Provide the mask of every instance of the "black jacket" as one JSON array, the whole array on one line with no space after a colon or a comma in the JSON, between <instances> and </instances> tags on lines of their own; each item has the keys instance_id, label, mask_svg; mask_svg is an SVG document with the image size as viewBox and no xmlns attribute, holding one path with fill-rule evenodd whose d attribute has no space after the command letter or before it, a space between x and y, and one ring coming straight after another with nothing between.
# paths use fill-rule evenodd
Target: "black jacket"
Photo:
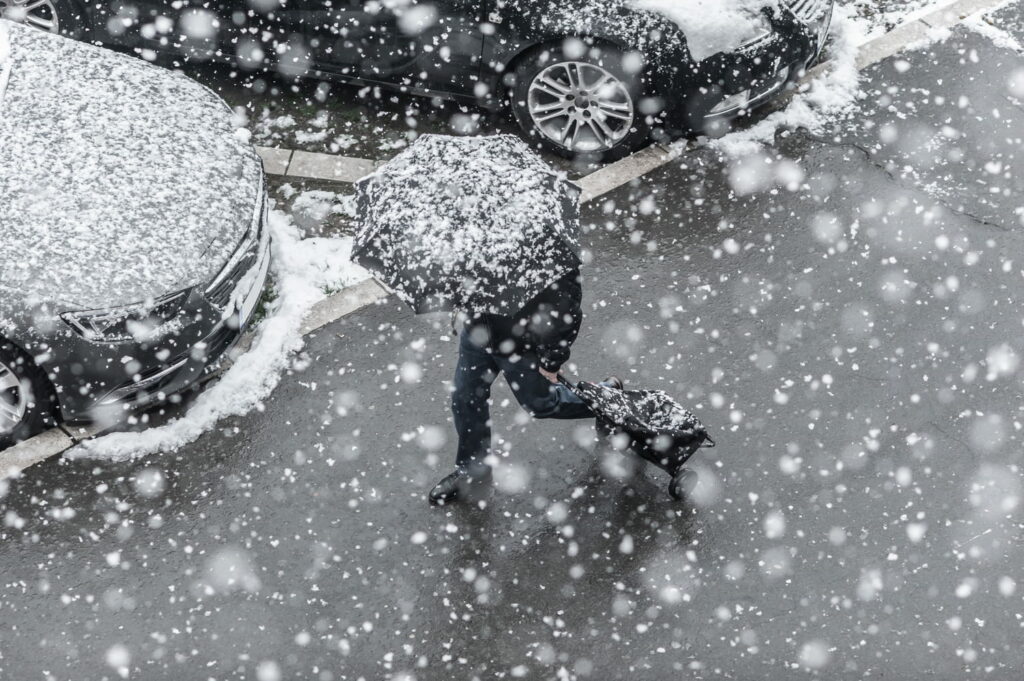
<instances>
[{"instance_id":1,"label":"black jacket","mask_svg":"<svg viewBox=\"0 0 1024 681\"><path fill-rule=\"evenodd\" d=\"M481 335L486 339L488 349L495 354L508 355L535 355L545 370L554 372L569 359L571 346L578 334L582 320L581 300L582 296L581 278L579 270L575 269L547 288L535 297L514 315L480 314L467 320L466 325L474 340ZM485 335L477 332L486 331Z\"/></svg>"}]
</instances>

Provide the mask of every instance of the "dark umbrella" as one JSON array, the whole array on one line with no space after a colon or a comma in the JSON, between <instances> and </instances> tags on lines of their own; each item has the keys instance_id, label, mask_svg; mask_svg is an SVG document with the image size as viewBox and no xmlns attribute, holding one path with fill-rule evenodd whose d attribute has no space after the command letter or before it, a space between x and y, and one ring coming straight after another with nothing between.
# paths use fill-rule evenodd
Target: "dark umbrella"
<instances>
[{"instance_id":1,"label":"dark umbrella","mask_svg":"<svg viewBox=\"0 0 1024 681\"><path fill-rule=\"evenodd\" d=\"M418 313L450 309L511 314L552 283L579 266L579 188L546 165L525 143L515 136L465 137L423 135L402 153L356 184L359 220L352 259L369 270Z\"/></svg>"}]
</instances>

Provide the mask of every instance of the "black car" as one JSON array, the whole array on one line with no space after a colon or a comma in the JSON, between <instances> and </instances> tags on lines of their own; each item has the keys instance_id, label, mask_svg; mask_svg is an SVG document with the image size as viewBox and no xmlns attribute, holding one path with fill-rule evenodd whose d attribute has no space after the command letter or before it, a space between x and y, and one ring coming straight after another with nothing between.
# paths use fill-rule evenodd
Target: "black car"
<instances>
[{"instance_id":1,"label":"black car","mask_svg":"<svg viewBox=\"0 0 1024 681\"><path fill-rule=\"evenodd\" d=\"M131 406L167 401L216 366L247 325L261 296L269 264L269 235L265 226L266 203L262 165L244 131L236 130L230 109L215 94L186 77L135 58L0 20L0 425L0 448L28 437L55 420L86 420Z\"/></svg>"},{"instance_id":2,"label":"black car","mask_svg":"<svg viewBox=\"0 0 1024 681\"><path fill-rule=\"evenodd\" d=\"M411 93L476 101L492 108L508 104L526 135L551 150L566 155L586 153L608 159L622 156L644 144L653 133L694 133L743 114L800 76L817 58L829 28L834 0L789 0L763 10L763 29L738 44L722 45L722 51L695 54L678 24L629 0L216 0L202 5L168 0L140 0L130 3L90 3L83 0L0 0L7 14L41 27L76 37L131 49L153 59L159 53L179 53L194 58L230 61L252 69L272 67L283 73L384 86Z\"/></svg>"}]
</instances>

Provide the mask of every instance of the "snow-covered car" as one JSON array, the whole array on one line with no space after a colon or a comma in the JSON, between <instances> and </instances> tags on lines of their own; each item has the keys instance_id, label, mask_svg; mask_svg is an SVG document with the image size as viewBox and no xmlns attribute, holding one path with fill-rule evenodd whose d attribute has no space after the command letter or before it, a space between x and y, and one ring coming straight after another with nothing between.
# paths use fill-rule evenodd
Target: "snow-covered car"
<instances>
[{"instance_id":1,"label":"snow-covered car","mask_svg":"<svg viewBox=\"0 0 1024 681\"><path fill-rule=\"evenodd\" d=\"M233 344L251 318L261 295L269 264L269 234L264 227L266 202L262 164L244 130L235 129L232 112L215 94L188 78L118 53L0 19L0 425L0 447L29 436L52 420L83 421L104 405L139 405L170 398L209 371Z\"/></svg>"},{"instance_id":2,"label":"snow-covered car","mask_svg":"<svg viewBox=\"0 0 1024 681\"><path fill-rule=\"evenodd\" d=\"M652 133L698 133L744 114L798 78L818 57L830 25L834 0L404 0L396 2L373 0L225 0L201 5L165 0L142 0L131 3L88 3L77 0L0 0L8 15L47 29L152 55L164 53L235 62L246 69L273 67L290 76L303 75L400 89L404 92L481 102L490 107L510 106L525 135L561 155L588 153L608 159L627 154L647 142Z\"/></svg>"}]
</instances>

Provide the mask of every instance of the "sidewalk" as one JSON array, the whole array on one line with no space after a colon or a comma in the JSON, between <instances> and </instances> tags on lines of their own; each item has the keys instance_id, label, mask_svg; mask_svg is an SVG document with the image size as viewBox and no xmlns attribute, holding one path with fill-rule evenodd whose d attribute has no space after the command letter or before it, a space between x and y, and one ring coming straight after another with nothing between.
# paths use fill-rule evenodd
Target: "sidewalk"
<instances>
[{"instance_id":1,"label":"sidewalk","mask_svg":"<svg viewBox=\"0 0 1024 681\"><path fill-rule=\"evenodd\" d=\"M486 509L428 509L423 494L449 467L453 448L446 387L456 358L444 318L414 316L392 298L313 331L303 354L262 411L227 423L177 455L128 464L42 463L36 475L7 483L0 677L100 678L121 645L149 679L254 677L259 664L280 669L280 678L566 678L589 679L790 678L816 668L828 679L1013 678L1023 666L1014 582L1024 555L1018 540L1021 507L1000 505L1022 494L1019 472L1021 267L1022 111L999 85L1024 66L1024 58L959 28L929 51L901 54L867 71L869 97L836 142L792 134L767 155L772 172L752 176L759 191L736 197L737 169L703 149L586 205L585 323L572 359L585 379L617 372L631 384L664 388L695 408L720 445L700 455L704 487L696 506L671 503L661 473L652 470L630 485L614 478L594 453L591 424L524 420L504 382L495 385L495 433L508 461L496 472L501 491Z\"/></svg>"}]
</instances>

